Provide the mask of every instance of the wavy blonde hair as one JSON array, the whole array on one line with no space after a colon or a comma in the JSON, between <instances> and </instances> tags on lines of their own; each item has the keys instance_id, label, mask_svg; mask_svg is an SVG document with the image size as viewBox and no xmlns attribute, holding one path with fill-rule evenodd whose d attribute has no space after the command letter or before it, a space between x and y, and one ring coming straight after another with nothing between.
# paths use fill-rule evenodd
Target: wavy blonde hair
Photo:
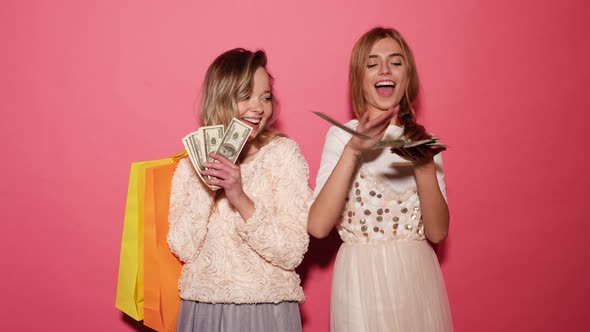
<instances>
[{"instance_id":1,"label":"wavy blonde hair","mask_svg":"<svg viewBox=\"0 0 590 332\"><path fill-rule=\"evenodd\" d=\"M256 138L254 142L259 147L264 145L277 136L285 136L270 127L276 119L278 111L278 102L274 95L272 85L274 80L267 69L267 57L264 51L258 50L254 52L241 48L237 48L225 52L218 56L209 67L204 78L200 108L200 121L202 126L223 125L227 128L233 117L239 118L238 101L252 93L253 87L253 78L257 68L262 68L268 73L270 78L273 112L266 126Z\"/></svg>"},{"instance_id":2,"label":"wavy blonde hair","mask_svg":"<svg viewBox=\"0 0 590 332\"><path fill-rule=\"evenodd\" d=\"M349 93L354 113L359 120L367 110L367 105L363 91L363 82L368 63L370 52L374 45L379 41L386 38L391 38L398 42L401 48L407 68L408 78L408 84L402 100L400 102L400 109L398 115L398 120L404 127L404 136L411 139L425 135L424 127L416 123L415 111L411 104L415 101L419 91L419 79L417 71L416 64L413 54L408 44L404 39L399 32L391 28L376 27L363 34L354 46L352 51L349 68Z\"/></svg>"}]
</instances>

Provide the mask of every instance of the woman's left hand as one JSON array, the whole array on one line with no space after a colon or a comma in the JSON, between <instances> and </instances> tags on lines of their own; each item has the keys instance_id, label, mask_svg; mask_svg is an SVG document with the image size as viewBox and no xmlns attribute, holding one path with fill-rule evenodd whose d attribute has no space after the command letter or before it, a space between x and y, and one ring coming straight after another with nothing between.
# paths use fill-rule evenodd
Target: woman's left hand
<instances>
[{"instance_id":1,"label":"woman's left hand","mask_svg":"<svg viewBox=\"0 0 590 332\"><path fill-rule=\"evenodd\" d=\"M205 181L211 185L215 185L223 188L226 197L233 206L237 205L238 201L247 198L242 186L240 166L232 163L224 157L216 154L212 154L211 157L219 162L207 162L202 164L206 169L202 174L208 176L212 176L215 177Z\"/></svg>"}]
</instances>

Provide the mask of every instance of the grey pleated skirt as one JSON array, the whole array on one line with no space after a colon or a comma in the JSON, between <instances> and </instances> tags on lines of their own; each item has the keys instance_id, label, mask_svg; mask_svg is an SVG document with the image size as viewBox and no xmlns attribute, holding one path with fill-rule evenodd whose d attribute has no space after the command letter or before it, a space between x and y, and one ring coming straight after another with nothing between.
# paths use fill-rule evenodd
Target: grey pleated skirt
<instances>
[{"instance_id":1,"label":"grey pleated skirt","mask_svg":"<svg viewBox=\"0 0 590 332\"><path fill-rule=\"evenodd\" d=\"M288 332L301 332L302 328L299 307L298 303L292 302L282 302L278 304L210 304L183 300L180 308L176 331L181 332Z\"/></svg>"}]
</instances>

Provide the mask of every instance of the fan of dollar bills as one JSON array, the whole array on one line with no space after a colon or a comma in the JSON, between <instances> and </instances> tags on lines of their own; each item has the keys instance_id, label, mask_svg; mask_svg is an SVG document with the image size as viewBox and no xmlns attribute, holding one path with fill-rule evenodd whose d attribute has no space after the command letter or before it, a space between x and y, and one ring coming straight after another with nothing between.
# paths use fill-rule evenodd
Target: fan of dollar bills
<instances>
[{"instance_id":1,"label":"fan of dollar bills","mask_svg":"<svg viewBox=\"0 0 590 332\"><path fill-rule=\"evenodd\" d=\"M223 125L207 126L199 128L196 132L192 132L183 138L182 141L190 160L200 179L212 190L217 190L221 187L207 184L205 180L210 179L210 176L205 176L201 173L205 170L203 163L208 162L217 162L215 159L211 158L211 154L217 154L223 156L231 162L235 163L243 148L252 130L252 128L240 120L233 118L226 131Z\"/></svg>"},{"instance_id":2,"label":"fan of dollar bills","mask_svg":"<svg viewBox=\"0 0 590 332\"><path fill-rule=\"evenodd\" d=\"M392 149L401 148L405 149L418 147L423 146L433 146L440 147L442 151L447 147L439 142L438 138L433 136L428 139L419 140L415 141L409 141L404 139L384 140L377 143L373 148L376 149L388 147ZM352 135L358 137L362 139L370 139L371 137L358 132L341 124L335 120L331 118L325 114L320 112L312 112L321 118Z\"/></svg>"}]
</instances>

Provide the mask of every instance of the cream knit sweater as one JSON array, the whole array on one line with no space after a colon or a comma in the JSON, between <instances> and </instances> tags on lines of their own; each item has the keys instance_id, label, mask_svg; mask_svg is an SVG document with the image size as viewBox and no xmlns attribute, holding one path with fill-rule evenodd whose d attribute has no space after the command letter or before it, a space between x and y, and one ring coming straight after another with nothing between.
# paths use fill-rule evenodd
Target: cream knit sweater
<instances>
[{"instance_id":1,"label":"cream knit sweater","mask_svg":"<svg viewBox=\"0 0 590 332\"><path fill-rule=\"evenodd\" d=\"M172 251L184 264L179 282L180 295L181 299L210 303L277 303L285 301L303 302L304 298L299 277L294 270L301 262L309 242L306 226L311 193L308 183L308 166L295 142L287 138L279 137L262 147L250 162L241 165L242 183L245 192L256 205L252 218L244 221L223 196L218 200L216 209L210 213L214 193L205 187L199 179L187 158L180 161L173 178L170 202L168 243Z\"/></svg>"}]
</instances>

